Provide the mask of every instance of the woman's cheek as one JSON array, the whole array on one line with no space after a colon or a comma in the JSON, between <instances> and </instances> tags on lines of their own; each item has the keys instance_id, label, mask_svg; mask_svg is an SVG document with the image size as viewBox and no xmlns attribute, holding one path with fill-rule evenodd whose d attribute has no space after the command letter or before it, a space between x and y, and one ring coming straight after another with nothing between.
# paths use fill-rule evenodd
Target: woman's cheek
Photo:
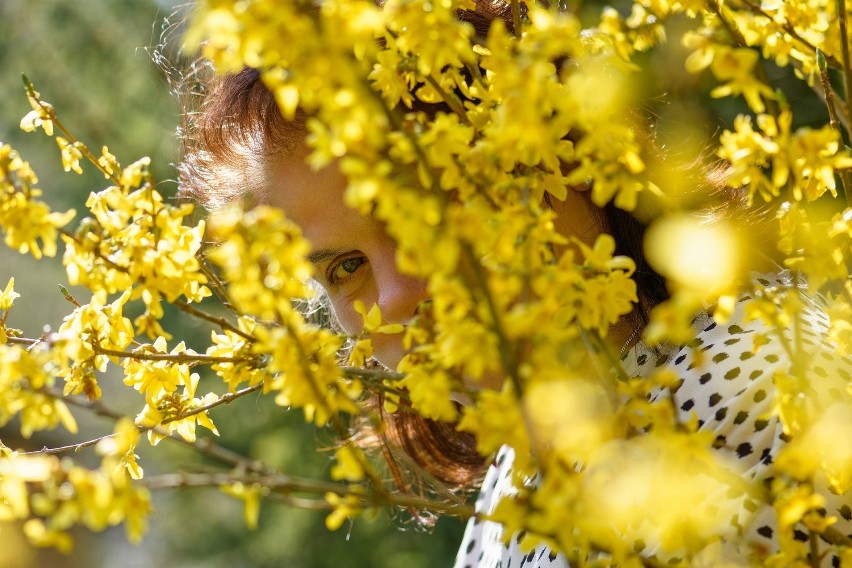
<instances>
[{"instance_id":1,"label":"woman's cheek","mask_svg":"<svg viewBox=\"0 0 852 568\"><path fill-rule=\"evenodd\" d=\"M363 328L363 317L355 311L351 302L342 302L332 299L331 304L338 321L346 334L353 336L359 335Z\"/></svg>"}]
</instances>

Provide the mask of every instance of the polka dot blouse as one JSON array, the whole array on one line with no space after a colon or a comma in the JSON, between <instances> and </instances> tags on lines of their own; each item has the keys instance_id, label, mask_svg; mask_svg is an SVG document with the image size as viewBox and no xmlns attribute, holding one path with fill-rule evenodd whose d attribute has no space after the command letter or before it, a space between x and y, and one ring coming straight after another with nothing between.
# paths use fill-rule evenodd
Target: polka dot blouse
<instances>
[{"instance_id":1,"label":"polka dot blouse","mask_svg":"<svg viewBox=\"0 0 852 568\"><path fill-rule=\"evenodd\" d=\"M654 398L668 396L674 399L682 421L696 415L701 428L715 433L717 450L738 460L749 478L762 481L772 476L773 459L785 440L777 417L770 415L774 397L773 374L777 370L789 367L789 359L778 339L753 352L752 334L767 331L760 321L745 322L744 309L750 297L742 296L732 316L725 324L718 324L708 315L699 316L693 324L697 347L672 348L667 352L653 351L639 343L626 354L621 363L630 376L647 376L658 367L668 367L676 371L681 380L676 388L655 393ZM494 522L471 519L468 523L455 563L455 568L568 568L568 560L543 545L523 553L518 543L523 535L514 535L505 545L502 526ZM845 385L852 385L852 360L835 354L835 348L825 340L829 321L820 304L802 293L805 304L802 320L802 339L812 356L808 371L813 379L835 380ZM489 513L503 496L513 494L511 469L514 454L512 448L504 447L498 453L484 480L476 505L477 511ZM774 511L768 506L756 513L745 535L749 543L769 551L776 551ZM820 492L827 496L826 513L839 519L835 528L852 538L852 498L834 496L825 491ZM790 282L786 273L770 277L778 284L788 286ZM826 557L822 566L840 566L837 557ZM796 531L795 538L805 541L808 537L805 531ZM765 277L760 277L761 284L773 284Z\"/></svg>"}]
</instances>

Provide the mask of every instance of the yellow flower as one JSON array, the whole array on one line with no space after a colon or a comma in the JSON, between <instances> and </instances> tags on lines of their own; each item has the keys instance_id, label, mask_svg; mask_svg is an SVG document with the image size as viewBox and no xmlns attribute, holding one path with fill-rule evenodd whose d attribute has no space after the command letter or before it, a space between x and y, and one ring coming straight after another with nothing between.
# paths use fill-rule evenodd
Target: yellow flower
<instances>
[{"instance_id":1,"label":"yellow flower","mask_svg":"<svg viewBox=\"0 0 852 568\"><path fill-rule=\"evenodd\" d=\"M229 485L222 485L221 491L233 497L240 499L244 502L244 517L247 527L251 530L257 529L260 510L260 500L266 489L256 484L248 485L241 482L236 482Z\"/></svg>"},{"instance_id":2,"label":"yellow flower","mask_svg":"<svg viewBox=\"0 0 852 568\"><path fill-rule=\"evenodd\" d=\"M14 277L11 277L2 293L0 293L0 310L9 310L16 298L20 297L20 295L14 291Z\"/></svg>"},{"instance_id":3,"label":"yellow flower","mask_svg":"<svg viewBox=\"0 0 852 568\"><path fill-rule=\"evenodd\" d=\"M711 69L717 79L728 82L711 90L711 97L721 97L742 94L751 109L757 113L765 112L765 106L762 99L775 99L775 94L771 88L757 79L753 70L759 59L759 53L752 49L744 48L721 48L716 50Z\"/></svg>"},{"instance_id":4,"label":"yellow flower","mask_svg":"<svg viewBox=\"0 0 852 568\"><path fill-rule=\"evenodd\" d=\"M80 165L80 161L83 157L80 148L84 148L81 142L75 142L72 144L66 139L58 135L55 139L61 151L61 156L63 167L66 172L74 171L75 173L82 174L82 169Z\"/></svg>"}]
</instances>

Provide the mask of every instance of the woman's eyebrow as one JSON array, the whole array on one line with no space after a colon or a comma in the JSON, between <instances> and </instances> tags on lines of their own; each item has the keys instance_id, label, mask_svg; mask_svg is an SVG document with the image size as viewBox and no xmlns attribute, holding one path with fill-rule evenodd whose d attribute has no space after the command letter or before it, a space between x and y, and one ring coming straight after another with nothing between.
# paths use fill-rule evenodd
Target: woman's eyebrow
<instances>
[{"instance_id":1,"label":"woman's eyebrow","mask_svg":"<svg viewBox=\"0 0 852 568\"><path fill-rule=\"evenodd\" d=\"M311 264L318 264L325 261L345 253L348 252L348 249L322 249L309 253L306 258Z\"/></svg>"}]
</instances>

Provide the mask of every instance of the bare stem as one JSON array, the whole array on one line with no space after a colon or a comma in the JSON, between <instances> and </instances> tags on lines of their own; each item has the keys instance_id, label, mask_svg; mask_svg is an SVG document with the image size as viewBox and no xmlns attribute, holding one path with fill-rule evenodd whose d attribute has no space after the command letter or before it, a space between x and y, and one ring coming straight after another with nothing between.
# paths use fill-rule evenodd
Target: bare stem
<instances>
[{"instance_id":1,"label":"bare stem","mask_svg":"<svg viewBox=\"0 0 852 568\"><path fill-rule=\"evenodd\" d=\"M520 398L523 393L522 387L518 373L518 364L514 356L514 350L505 333L497 307L489 288L487 278L473 250L469 244L463 242L462 249L470 265L477 284L483 296L492 319L492 329L497 336L502 365L516 392L516 396Z\"/></svg>"},{"instance_id":2,"label":"bare stem","mask_svg":"<svg viewBox=\"0 0 852 568\"><path fill-rule=\"evenodd\" d=\"M520 38L522 34L521 9L520 0L510 0L512 20L514 30L514 34L516 38Z\"/></svg>"},{"instance_id":3,"label":"bare stem","mask_svg":"<svg viewBox=\"0 0 852 568\"><path fill-rule=\"evenodd\" d=\"M809 564L814 568L820 568L819 541L817 533L813 531L809 531Z\"/></svg>"},{"instance_id":4,"label":"bare stem","mask_svg":"<svg viewBox=\"0 0 852 568\"><path fill-rule=\"evenodd\" d=\"M186 301L178 299L171 303L182 311L198 318L215 324L222 328L242 337L250 342L254 342L255 338L250 334L244 332L229 322L224 318L213 315L194 307Z\"/></svg>"},{"instance_id":5,"label":"bare stem","mask_svg":"<svg viewBox=\"0 0 852 568\"><path fill-rule=\"evenodd\" d=\"M442 99L459 118L464 124L469 125L471 124L463 105L460 99L455 93L447 92L431 74L426 76L426 80L429 85L438 92Z\"/></svg>"},{"instance_id":6,"label":"bare stem","mask_svg":"<svg viewBox=\"0 0 852 568\"><path fill-rule=\"evenodd\" d=\"M837 6L841 49L843 75L845 88L846 100L846 112L847 124L852 125L852 62L850 59L850 51L847 21L846 0L838 0ZM852 128L852 126L847 126L847 128ZM852 132L848 133L852 136Z\"/></svg>"},{"instance_id":7,"label":"bare stem","mask_svg":"<svg viewBox=\"0 0 852 568\"><path fill-rule=\"evenodd\" d=\"M15 337L11 336L6 339L7 343L24 345L31 346L38 345L42 340L38 339L34 339L21 337Z\"/></svg>"},{"instance_id":8,"label":"bare stem","mask_svg":"<svg viewBox=\"0 0 852 568\"><path fill-rule=\"evenodd\" d=\"M376 494L363 492L363 486L320 481L280 474L255 475L232 472L215 473L179 473L159 475L141 480L141 484L153 490L158 489L190 487L219 487L235 483L242 483L248 485L258 485L277 493L288 495L292 493L304 493L324 495L330 493L341 496L357 495L365 506L390 505L427 509L447 514L466 517L471 517L475 513L471 506L428 501L430 500L385 493ZM327 501L310 500L311 505L307 508L320 509L328 509L333 508Z\"/></svg>"},{"instance_id":9,"label":"bare stem","mask_svg":"<svg viewBox=\"0 0 852 568\"><path fill-rule=\"evenodd\" d=\"M400 388L396 388L385 383L385 380L398 381L406 375L399 373L377 369L369 369L357 367L343 367L342 369L345 376L359 379L365 383L368 388L394 395L405 401L410 401L409 393L405 390Z\"/></svg>"},{"instance_id":10,"label":"bare stem","mask_svg":"<svg viewBox=\"0 0 852 568\"><path fill-rule=\"evenodd\" d=\"M239 363L250 361L252 358L215 357L190 353L179 353L175 354L167 353L153 353L141 351L135 351L129 352L104 348L96 345L92 347L96 353L109 356L123 358L153 361L168 361L177 363L198 364Z\"/></svg>"},{"instance_id":11,"label":"bare stem","mask_svg":"<svg viewBox=\"0 0 852 568\"><path fill-rule=\"evenodd\" d=\"M264 387L263 382L234 392L225 393L216 400L206 405L192 409L172 418L163 421L162 424L166 424L172 422L182 420L188 417L206 412L221 405L228 404L247 395L259 391Z\"/></svg>"},{"instance_id":12,"label":"bare stem","mask_svg":"<svg viewBox=\"0 0 852 568\"><path fill-rule=\"evenodd\" d=\"M818 66L820 74L820 80L825 96L825 100L829 115L830 123L831 128L836 131L839 139L839 143L842 149L843 143L843 135L838 118L838 114L835 105L834 92L831 86L826 60L822 51L818 49L816 53ZM852 206L852 179L848 170L845 170L840 173L847 205Z\"/></svg>"},{"instance_id":13,"label":"bare stem","mask_svg":"<svg viewBox=\"0 0 852 568\"><path fill-rule=\"evenodd\" d=\"M83 449L97 444L102 440L115 436L115 434L108 434L103 436L90 440L76 444L52 448L44 447L40 450L21 452L21 455L31 455L38 454L43 455L64 453L69 451L78 452Z\"/></svg>"}]
</instances>

